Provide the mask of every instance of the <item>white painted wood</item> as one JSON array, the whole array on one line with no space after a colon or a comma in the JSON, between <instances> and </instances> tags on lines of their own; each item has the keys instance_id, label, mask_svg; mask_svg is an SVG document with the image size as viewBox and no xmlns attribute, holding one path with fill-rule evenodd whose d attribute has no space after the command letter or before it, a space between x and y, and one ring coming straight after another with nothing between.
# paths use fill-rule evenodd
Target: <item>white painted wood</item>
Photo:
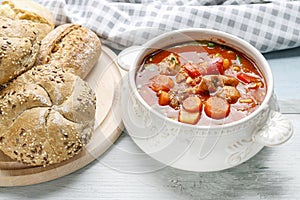
<instances>
[{"instance_id":1,"label":"white painted wood","mask_svg":"<svg viewBox=\"0 0 300 200\"><path fill-rule=\"evenodd\" d=\"M163 166L141 152L132 141L124 132L114 145L104 154L95 161L77 172L53 181L31 186L7 188L0 188L0 199L81 199L85 200L92 199L123 199L127 200L144 199L156 199L161 200L172 199L217 199L246 200L269 199L274 200L299 199L300 193L300 122L300 77L300 48L267 54L265 54L272 68L275 80L275 89L282 112L291 120L294 126L294 136L286 143L278 147L270 148L265 148L253 158L241 165L225 171L209 173L196 173L183 171Z\"/></svg>"}]
</instances>

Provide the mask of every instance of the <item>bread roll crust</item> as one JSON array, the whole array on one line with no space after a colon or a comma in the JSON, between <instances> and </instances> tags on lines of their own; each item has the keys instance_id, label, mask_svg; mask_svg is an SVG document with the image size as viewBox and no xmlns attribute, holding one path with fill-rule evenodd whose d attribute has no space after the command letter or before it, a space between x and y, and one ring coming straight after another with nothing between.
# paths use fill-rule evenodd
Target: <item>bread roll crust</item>
<instances>
[{"instance_id":1,"label":"bread roll crust","mask_svg":"<svg viewBox=\"0 0 300 200\"><path fill-rule=\"evenodd\" d=\"M41 41L54 27L54 21L50 12L45 8L29 0L11 0L7 1L3 1L0 7L0 86L5 83L7 83L32 67L36 61L37 55L39 51Z\"/></svg>"},{"instance_id":2,"label":"bread roll crust","mask_svg":"<svg viewBox=\"0 0 300 200\"><path fill-rule=\"evenodd\" d=\"M0 85L1 85L13 79L24 72L31 68L34 64L36 60L40 45L40 41L38 37L39 30L33 25L29 23L19 23L18 21L12 20L8 18L0 17L0 72Z\"/></svg>"},{"instance_id":3,"label":"bread roll crust","mask_svg":"<svg viewBox=\"0 0 300 200\"><path fill-rule=\"evenodd\" d=\"M96 105L96 99L95 94L89 86L80 78L58 67L51 65L45 65L34 67L11 82L0 92L0 149L7 155L13 159L32 166L48 165L62 162L78 154L88 142L94 130L94 124Z\"/></svg>"},{"instance_id":4,"label":"bread roll crust","mask_svg":"<svg viewBox=\"0 0 300 200\"><path fill-rule=\"evenodd\" d=\"M96 34L92 31L79 25L71 24L65 24L59 26L49 33L42 41L40 51L37 62L38 65L50 63L60 66L66 70L74 74L79 76L84 79L96 63L101 53L101 44L100 40Z\"/></svg>"},{"instance_id":5,"label":"bread roll crust","mask_svg":"<svg viewBox=\"0 0 300 200\"><path fill-rule=\"evenodd\" d=\"M55 25L53 16L49 10L39 4L36 3L30 0L6 0L2 2L2 9L0 9L0 15L8 17L12 19L19 20L30 20L30 21L39 23L46 24L52 29L53 29Z\"/></svg>"},{"instance_id":6,"label":"bread roll crust","mask_svg":"<svg viewBox=\"0 0 300 200\"><path fill-rule=\"evenodd\" d=\"M90 30L77 25L65 25L58 28L56 32L51 33L49 37L45 38L48 33L54 28L54 21L50 12L43 7L29 0L4 0L0 6L0 150L13 159L32 166L45 166L61 162L73 157L82 151L94 132L94 127L96 104L95 94L85 81L75 74L85 77L97 61L101 51L101 44L97 35ZM41 62L37 62L37 57L43 37L43 48L42 52L46 59L40 57ZM34 66L35 62L41 64Z\"/></svg>"}]
</instances>

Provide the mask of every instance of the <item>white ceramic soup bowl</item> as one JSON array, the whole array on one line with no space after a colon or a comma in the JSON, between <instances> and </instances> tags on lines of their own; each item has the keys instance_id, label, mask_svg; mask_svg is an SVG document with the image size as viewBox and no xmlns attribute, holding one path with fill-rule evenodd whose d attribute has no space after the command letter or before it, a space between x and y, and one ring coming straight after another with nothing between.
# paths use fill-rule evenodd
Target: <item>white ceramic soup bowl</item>
<instances>
[{"instance_id":1,"label":"white ceramic soup bowl","mask_svg":"<svg viewBox=\"0 0 300 200\"><path fill-rule=\"evenodd\" d=\"M122 106L122 114L125 127L135 143L146 153L155 159L166 165L185 170L202 172L223 170L240 164L249 159L259 152L265 146L276 146L285 142L291 137L293 130L291 123L279 112L278 105L274 93L274 89L272 73L268 63L260 52L247 42L239 38L221 31L206 29L187 29L168 32L152 39L142 46L129 48L120 53L118 61L122 68L130 68L128 74L124 80L121 98ZM237 121L222 125L204 126L184 124L168 118L148 105L140 95L135 82L136 74L144 57L157 50L172 45L180 43L193 41L196 40L207 40L228 46L233 48L248 56L259 68L266 80L267 88L267 92L263 103L251 114Z\"/></svg>"}]
</instances>

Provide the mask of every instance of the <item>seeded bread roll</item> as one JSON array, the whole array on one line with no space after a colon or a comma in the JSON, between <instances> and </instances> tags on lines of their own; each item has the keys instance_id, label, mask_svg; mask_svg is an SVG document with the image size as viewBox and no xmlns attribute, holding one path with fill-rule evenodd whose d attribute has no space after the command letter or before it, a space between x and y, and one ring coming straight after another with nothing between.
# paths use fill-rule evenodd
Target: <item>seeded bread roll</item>
<instances>
[{"instance_id":1,"label":"seeded bread roll","mask_svg":"<svg viewBox=\"0 0 300 200\"><path fill-rule=\"evenodd\" d=\"M43 65L41 66L36 66L18 77L7 85L0 93L0 150L13 159L32 166L45 166L50 164L59 163L72 157L81 152L85 145L89 141L94 129L94 125L96 104L95 95L91 88L80 78L62 69L53 65Z\"/></svg>"},{"instance_id":2,"label":"seeded bread roll","mask_svg":"<svg viewBox=\"0 0 300 200\"><path fill-rule=\"evenodd\" d=\"M13 79L33 66L36 60L40 45L40 39L38 38L39 30L35 25L29 22L25 21L21 24L20 21L13 20L9 18L3 17L0 16L0 86L5 83Z\"/></svg>"},{"instance_id":3,"label":"seeded bread roll","mask_svg":"<svg viewBox=\"0 0 300 200\"><path fill-rule=\"evenodd\" d=\"M4 16L18 21L19 20L31 22L33 24L43 31L40 31L40 37L43 38L45 37L47 33L54 29L54 25L55 26L53 17L50 11L44 7L30 0L5 0L0 7L0 16Z\"/></svg>"},{"instance_id":4,"label":"seeded bread roll","mask_svg":"<svg viewBox=\"0 0 300 200\"><path fill-rule=\"evenodd\" d=\"M37 65L51 63L62 67L66 70L74 74L79 76L84 79L96 63L100 55L101 51L101 44L100 40L95 33L90 30L79 25L71 24L64 24L56 28L45 37L42 41L41 47L37 62Z\"/></svg>"},{"instance_id":5,"label":"seeded bread roll","mask_svg":"<svg viewBox=\"0 0 300 200\"><path fill-rule=\"evenodd\" d=\"M51 13L45 8L40 5L29 0L4 0L0 6L0 91L3 86L3 84L8 82L15 78L32 67L36 61L38 51L39 51L41 41L54 27L54 21Z\"/></svg>"}]
</instances>

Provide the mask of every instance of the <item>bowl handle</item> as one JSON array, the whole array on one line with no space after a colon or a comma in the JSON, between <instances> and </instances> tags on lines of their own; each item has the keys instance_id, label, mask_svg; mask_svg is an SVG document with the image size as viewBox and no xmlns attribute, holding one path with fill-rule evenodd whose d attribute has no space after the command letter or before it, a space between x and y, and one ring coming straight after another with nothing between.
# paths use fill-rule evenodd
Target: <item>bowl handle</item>
<instances>
[{"instance_id":1,"label":"bowl handle","mask_svg":"<svg viewBox=\"0 0 300 200\"><path fill-rule=\"evenodd\" d=\"M279 145L289 140L293 134L293 127L290 121L283 115L279 112L272 110L271 109L268 119L261 129L260 129L253 134L253 140L257 142L265 146L266 146L270 147Z\"/></svg>"},{"instance_id":2,"label":"bowl handle","mask_svg":"<svg viewBox=\"0 0 300 200\"><path fill-rule=\"evenodd\" d=\"M120 67L121 68L126 71L129 71L134 64L135 61L138 55L145 47L141 46L132 46L125 49L120 52L117 58L117 62Z\"/></svg>"}]
</instances>

